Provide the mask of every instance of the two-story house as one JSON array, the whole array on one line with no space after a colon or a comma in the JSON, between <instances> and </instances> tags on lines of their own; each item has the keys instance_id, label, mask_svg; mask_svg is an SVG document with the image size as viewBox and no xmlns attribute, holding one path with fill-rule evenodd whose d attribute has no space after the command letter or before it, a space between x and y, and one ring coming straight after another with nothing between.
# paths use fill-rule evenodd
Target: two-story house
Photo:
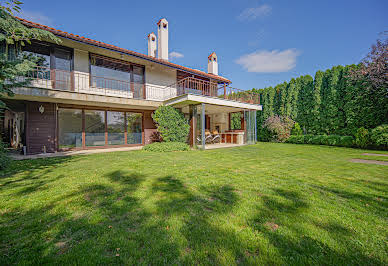
<instances>
[{"instance_id":1,"label":"two-story house","mask_svg":"<svg viewBox=\"0 0 388 266\"><path fill-rule=\"evenodd\" d=\"M85 149L144 145L150 143L156 128L151 116L152 112L162 105L170 105L181 110L190 121L191 127L188 142L192 145L199 145L203 147L219 134L219 138L214 142L239 143L250 143L256 141L256 111L261 109L258 95L238 92L230 87L230 80L218 74L218 59L214 52L208 58L208 72L202 71L175 64L169 61L168 36L169 25L167 19L161 19L157 24L158 37L154 33L148 34L148 55L143 54L66 32L26 20L20 19L24 25L50 31L62 40L60 44L41 41L26 45L23 49L25 53L31 53L39 58L38 67L27 76L32 79L31 87L14 89L15 96L5 99L8 109L4 113L0 127L4 140L16 148L22 149L27 154L32 154L72 149ZM231 128L231 117L233 113L241 113L240 129Z\"/></svg>"}]
</instances>

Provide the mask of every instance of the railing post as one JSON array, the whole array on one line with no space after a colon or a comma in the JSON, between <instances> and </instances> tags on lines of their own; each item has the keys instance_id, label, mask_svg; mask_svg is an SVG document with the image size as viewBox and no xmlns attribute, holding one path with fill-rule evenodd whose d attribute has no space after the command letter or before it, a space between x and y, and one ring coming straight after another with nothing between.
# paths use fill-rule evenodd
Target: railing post
<instances>
[{"instance_id":1,"label":"railing post","mask_svg":"<svg viewBox=\"0 0 388 266\"><path fill-rule=\"evenodd\" d=\"M224 82L224 99L226 99L226 84Z\"/></svg>"},{"instance_id":2,"label":"railing post","mask_svg":"<svg viewBox=\"0 0 388 266\"><path fill-rule=\"evenodd\" d=\"M143 99L144 99L148 98L146 96L146 86L147 85L143 84Z\"/></svg>"}]
</instances>

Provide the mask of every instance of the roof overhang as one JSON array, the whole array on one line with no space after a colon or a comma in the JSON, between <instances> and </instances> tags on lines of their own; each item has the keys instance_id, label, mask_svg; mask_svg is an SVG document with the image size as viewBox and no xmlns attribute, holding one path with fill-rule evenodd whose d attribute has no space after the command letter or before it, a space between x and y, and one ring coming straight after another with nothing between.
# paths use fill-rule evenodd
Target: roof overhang
<instances>
[{"instance_id":1,"label":"roof overhang","mask_svg":"<svg viewBox=\"0 0 388 266\"><path fill-rule=\"evenodd\" d=\"M259 105L239 102L231 100L215 97L205 96L190 94L184 94L186 95L179 96L165 101L164 104L172 106L177 108L181 108L185 107L189 105L195 105L204 103L210 105L243 110L254 110L258 111L262 110L262 105Z\"/></svg>"},{"instance_id":2,"label":"roof overhang","mask_svg":"<svg viewBox=\"0 0 388 266\"><path fill-rule=\"evenodd\" d=\"M220 83L225 83L229 84L232 82L227 78L202 71L179 65L168 61L133 51L116 46L74 34L62 31L48 26L23 19L24 18L14 17L19 20L26 26L45 30L50 32L59 37L90 45L101 48L121 53L155 63L165 66L183 71L192 74L212 79Z\"/></svg>"}]
</instances>

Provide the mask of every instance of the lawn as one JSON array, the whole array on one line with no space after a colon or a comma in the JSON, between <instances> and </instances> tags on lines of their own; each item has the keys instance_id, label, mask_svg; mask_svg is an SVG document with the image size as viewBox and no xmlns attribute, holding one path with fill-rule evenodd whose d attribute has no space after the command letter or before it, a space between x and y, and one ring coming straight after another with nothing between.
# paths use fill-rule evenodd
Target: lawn
<instances>
[{"instance_id":1,"label":"lawn","mask_svg":"<svg viewBox=\"0 0 388 266\"><path fill-rule=\"evenodd\" d=\"M267 143L260 143L256 145L225 149L166 153L151 153L142 151L120 152L14 162L0 180L0 265L15 264L219 264L227 265L242 264L299 264L352 265L357 264L388 265L388 166L354 163L348 162L352 158L363 158L364 150L322 146Z\"/></svg>"}]
</instances>

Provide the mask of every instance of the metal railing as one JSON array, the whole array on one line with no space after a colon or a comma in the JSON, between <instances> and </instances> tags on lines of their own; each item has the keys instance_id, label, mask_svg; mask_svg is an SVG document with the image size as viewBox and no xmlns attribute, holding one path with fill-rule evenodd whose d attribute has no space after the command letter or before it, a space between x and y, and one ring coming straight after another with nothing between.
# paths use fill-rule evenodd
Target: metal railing
<instances>
[{"instance_id":1,"label":"metal railing","mask_svg":"<svg viewBox=\"0 0 388 266\"><path fill-rule=\"evenodd\" d=\"M208 96L221 98L245 103L256 104L260 104L260 94L250 91L246 91L231 87L227 86L220 85L214 82L199 79L191 77L188 77L183 79L172 85L166 87L166 89L170 89L171 93L167 99L186 94L190 94Z\"/></svg>"},{"instance_id":2,"label":"metal railing","mask_svg":"<svg viewBox=\"0 0 388 266\"><path fill-rule=\"evenodd\" d=\"M235 88L219 85L218 83L190 77L185 78L169 86L161 86L148 84L138 83L99 76L91 75L88 73L73 71L68 71L57 69L52 69L45 67L37 67L32 71L28 72L26 76L19 79L31 79L31 86L40 88L98 95L111 96L138 99L142 99L158 101L162 101L186 94L191 94L222 98L242 102L254 104L260 104L260 95L256 93L239 90Z\"/></svg>"}]
</instances>

